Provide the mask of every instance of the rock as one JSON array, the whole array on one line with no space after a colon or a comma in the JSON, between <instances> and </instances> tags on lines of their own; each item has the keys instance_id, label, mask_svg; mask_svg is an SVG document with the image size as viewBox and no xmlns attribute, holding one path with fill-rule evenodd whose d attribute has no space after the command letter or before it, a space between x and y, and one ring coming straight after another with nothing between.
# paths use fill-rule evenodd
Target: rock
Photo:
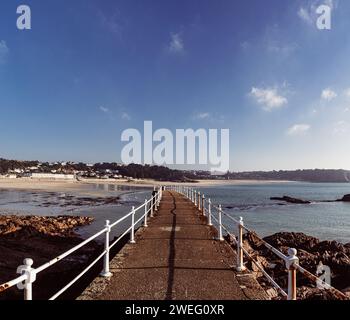
<instances>
[{"instance_id":1,"label":"rock","mask_svg":"<svg viewBox=\"0 0 350 320\"><path fill-rule=\"evenodd\" d=\"M348 287L342 290L342 291L346 296L350 298L350 287Z\"/></svg>"},{"instance_id":2,"label":"rock","mask_svg":"<svg viewBox=\"0 0 350 320\"><path fill-rule=\"evenodd\" d=\"M0 269L0 284L16 277L16 270L19 265L23 263L23 258L32 258L34 261L34 266L37 267L45 263L84 241L74 233L74 229L78 226L92 222L91 218L81 217L67 217L69 216L55 217L29 216L28 217L14 216L0 216L0 250L1 254ZM37 300L46 300L73 279L71 275L77 275L96 258L96 254L103 250L103 245L93 241L72 254L67 258L63 260L44 271L37 277L35 290L33 290L33 298ZM73 299L86 287L85 277L96 277L99 273L102 265L98 264L91 269L92 274L86 274L78 284L74 286L62 296L66 298ZM23 300L23 291L19 291L15 286L7 290L0 295L0 300Z\"/></svg>"},{"instance_id":3,"label":"rock","mask_svg":"<svg viewBox=\"0 0 350 320\"><path fill-rule=\"evenodd\" d=\"M286 255L289 248L296 248L298 251L297 255L301 266L316 275L317 268L320 262L331 268L331 283L336 289L341 290L345 288L350 288L350 244L345 245L334 241L319 241L319 239L300 233L295 233L281 232L262 239ZM246 249L264 268L282 288L288 287L285 263L273 253L265 247L254 232L244 235L244 245ZM333 300L337 298L331 291L321 290L315 287L315 283L304 276L300 275L297 278L298 294L298 298L309 300ZM264 288L270 289L271 286L253 264L250 262L245 265L256 275L258 280Z\"/></svg>"},{"instance_id":4,"label":"rock","mask_svg":"<svg viewBox=\"0 0 350 320\"><path fill-rule=\"evenodd\" d=\"M12 234L26 227L32 227L28 229L27 228L27 232L32 233L34 232L33 228L38 232L46 235L65 236L74 234L74 230L76 227L83 226L89 224L94 220L90 217L85 217L79 216L75 217L67 216L50 217L38 216L17 216L13 215L11 216L0 216L0 236L3 235Z\"/></svg>"},{"instance_id":5,"label":"rock","mask_svg":"<svg viewBox=\"0 0 350 320\"><path fill-rule=\"evenodd\" d=\"M274 197L270 198L270 200L279 201L284 201L288 203L297 204L311 204L311 202L309 201L304 200L290 197L288 196L285 196L281 197Z\"/></svg>"},{"instance_id":6,"label":"rock","mask_svg":"<svg viewBox=\"0 0 350 320\"><path fill-rule=\"evenodd\" d=\"M346 202L350 202L350 194L346 194L348 195L343 195L345 196L341 199L337 200L338 201Z\"/></svg>"},{"instance_id":7,"label":"rock","mask_svg":"<svg viewBox=\"0 0 350 320\"><path fill-rule=\"evenodd\" d=\"M275 288L270 288L266 290L267 293L270 299L274 299L278 297L279 293L278 292Z\"/></svg>"},{"instance_id":8,"label":"rock","mask_svg":"<svg viewBox=\"0 0 350 320\"><path fill-rule=\"evenodd\" d=\"M268 243L277 248L284 247L300 249L302 249L306 251L310 251L313 247L319 243L318 239L314 237L308 236L302 233L296 233L280 232L282 233L277 233L271 236L266 237L262 240L264 240Z\"/></svg>"}]
</instances>

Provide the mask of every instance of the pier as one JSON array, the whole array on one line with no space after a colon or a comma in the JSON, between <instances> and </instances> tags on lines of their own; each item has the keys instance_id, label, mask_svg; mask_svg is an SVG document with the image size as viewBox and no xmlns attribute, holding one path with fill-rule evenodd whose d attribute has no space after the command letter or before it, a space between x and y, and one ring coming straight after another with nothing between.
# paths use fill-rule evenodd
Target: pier
<instances>
[{"instance_id":1,"label":"pier","mask_svg":"<svg viewBox=\"0 0 350 320\"><path fill-rule=\"evenodd\" d=\"M110 271L115 275L110 280L103 293L95 298L105 300L121 300L125 299L138 300L231 300L264 299L268 298L265 293L254 279L237 279L234 262L236 258L234 252L226 242L217 241L217 233L215 229L207 224L207 220L194 204L184 196L174 191L165 191L156 214L148 223L148 227L141 230L137 233L134 244L128 244L124 251L128 253L120 264L117 256L115 262L118 266Z\"/></svg>"},{"instance_id":2,"label":"pier","mask_svg":"<svg viewBox=\"0 0 350 320\"><path fill-rule=\"evenodd\" d=\"M242 218L237 219L223 210L222 206L214 203L203 194L193 188L182 186L160 187L154 190L152 197L136 208L132 207L131 211L115 222L106 221L104 228L68 251L38 267L34 267L34 261L28 258L16 269L19 277L0 285L0 293L16 286L19 290L23 290L25 300L32 300L36 282L37 275L44 271L96 239L103 237L105 250L96 253L96 259L49 299L56 300L93 268L101 266L102 272L97 276L77 299L82 300L267 300L269 296L246 267L246 262L250 261L276 290L282 299L297 300L297 273L331 291L338 299L347 299L345 295L308 271L301 266L295 249L289 248L287 256L260 238L256 233L245 226ZM287 287L281 287L254 257L254 252L244 244L244 233L254 235L260 243L285 263L287 283ZM130 241L113 257L109 256L112 249L127 237ZM110 239L111 230L122 224L126 225L124 232L114 239Z\"/></svg>"}]
</instances>

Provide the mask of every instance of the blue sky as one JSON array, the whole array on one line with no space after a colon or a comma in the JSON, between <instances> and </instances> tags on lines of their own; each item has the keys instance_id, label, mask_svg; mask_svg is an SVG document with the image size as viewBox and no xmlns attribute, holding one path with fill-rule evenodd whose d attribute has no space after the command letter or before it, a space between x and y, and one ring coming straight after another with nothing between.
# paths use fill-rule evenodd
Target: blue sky
<instances>
[{"instance_id":1,"label":"blue sky","mask_svg":"<svg viewBox=\"0 0 350 320\"><path fill-rule=\"evenodd\" d=\"M305 0L301 1L259 0L138 0L21 0L3 0L0 4L0 156L7 158L49 160L67 160L91 162L108 161L119 161L121 148L120 134L126 128L143 128L143 121L152 120L155 128L229 128L231 132L231 171L309 168L350 168L350 147L348 140L350 129L350 2L346 0ZM317 30L315 8L324 3L332 6L332 30ZM28 4L32 11L32 30L20 31L16 28L16 7L21 4Z\"/></svg>"}]
</instances>

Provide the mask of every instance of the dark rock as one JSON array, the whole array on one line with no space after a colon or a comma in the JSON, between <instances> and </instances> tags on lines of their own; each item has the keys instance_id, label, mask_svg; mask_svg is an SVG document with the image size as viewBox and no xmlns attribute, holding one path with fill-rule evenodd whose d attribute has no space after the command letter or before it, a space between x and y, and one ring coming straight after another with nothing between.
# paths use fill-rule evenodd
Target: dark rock
<instances>
[{"instance_id":1,"label":"dark rock","mask_svg":"<svg viewBox=\"0 0 350 320\"><path fill-rule=\"evenodd\" d=\"M341 199L340 199L336 201L346 202L350 202L350 194L346 194L348 195L343 195L345 196Z\"/></svg>"},{"instance_id":2,"label":"dark rock","mask_svg":"<svg viewBox=\"0 0 350 320\"><path fill-rule=\"evenodd\" d=\"M302 233L293 233L283 232L281 233L277 233L271 236L266 237L262 240L264 240L273 246L277 248L282 247L294 248L298 249L302 249L306 251L310 251L313 247L319 243L318 239L314 237L308 236Z\"/></svg>"},{"instance_id":3,"label":"dark rock","mask_svg":"<svg viewBox=\"0 0 350 320\"><path fill-rule=\"evenodd\" d=\"M279 201L284 201L288 203L297 204L311 204L311 202L310 201L294 198L288 196L284 196L282 197L274 197L270 198L270 200Z\"/></svg>"}]
</instances>

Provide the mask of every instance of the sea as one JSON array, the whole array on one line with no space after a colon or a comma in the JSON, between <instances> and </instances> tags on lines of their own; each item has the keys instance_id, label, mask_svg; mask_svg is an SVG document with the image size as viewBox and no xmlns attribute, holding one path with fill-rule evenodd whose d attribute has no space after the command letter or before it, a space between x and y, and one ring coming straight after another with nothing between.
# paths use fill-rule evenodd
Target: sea
<instances>
[{"instance_id":1,"label":"sea","mask_svg":"<svg viewBox=\"0 0 350 320\"><path fill-rule=\"evenodd\" d=\"M216 205L221 204L223 209L226 214L236 219L243 217L245 225L250 229L255 231L261 236L267 236L279 232L301 232L318 238L322 240L335 240L342 243L350 243L350 203L338 202L320 202L320 201L341 199L345 194L350 194L350 183L310 183L286 182L262 183L229 184L195 187ZM103 228L106 220L113 222L130 212L132 207L141 205L145 199L150 197L153 189L142 187L123 187L101 183L83 185L79 191L59 192L50 192L27 190L0 189L0 214L37 215L53 216L62 215L78 215L94 217L94 221L91 225L79 228L77 232L85 239ZM89 206L65 206L64 202L67 195L79 197L90 195L97 196L120 197L120 203L111 205ZM311 204L290 204L270 200L271 197L280 197L284 195L311 201ZM114 229L111 236L116 236L120 234L132 223L128 219ZM235 234L236 226L225 214L223 220L224 225ZM136 216L136 220L143 214L142 209ZM217 218L217 211L213 209L213 213ZM47 205L49 199L54 205Z\"/></svg>"},{"instance_id":2,"label":"sea","mask_svg":"<svg viewBox=\"0 0 350 320\"><path fill-rule=\"evenodd\" d=\"M317 237L321 240L335 240L342 243L350 243L350 203L340 202L320 202L324 201L341 199L346 194L350 194L350 183L316 183L284 182L282 183L265 183L217 186L198 188L201 193L212 200L212 204L221 204L224 212L236 219L243 218L244 224L251 230L255 230L260 236L266 236L281 232L301 232L311 236ZM273 201L269 199L272 197L281 197L288 196L300 199L311 201L311 204L289 204L279 201ZM223 223L228 226L230 231L235 231L235 224L223 214Z\"/></svg>"}]
</instances>

